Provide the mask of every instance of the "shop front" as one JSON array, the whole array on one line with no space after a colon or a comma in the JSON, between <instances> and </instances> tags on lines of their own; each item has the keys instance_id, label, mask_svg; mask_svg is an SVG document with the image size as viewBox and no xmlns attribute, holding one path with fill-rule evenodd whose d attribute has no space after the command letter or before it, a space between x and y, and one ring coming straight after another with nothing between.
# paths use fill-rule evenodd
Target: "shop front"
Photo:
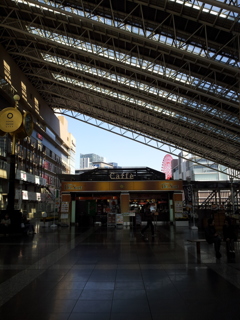
<instances>
[{"instance_id":1,"label":"shop front","mask_svg":"<svg viewBox=\"0 0 240 320\"><path fill-rule=\"evenodd\" d=\"M180 207L174 204L175 198L179 203L179 197L175 195L182 195L183 191L182 181L165 180L165 174L149 168L123 168L119 169L96 169L92 170L86 174L66 176L61 175L61 188L62 204L60 207L60 220L62 217L67 218L69 223L82 226L91 224L95 222L108 225L115 225L121 220L125 223L129 223L132 215L134 217L134 221L138 222L144 219L141 215L141 210L146 203L150 203L155 213L157 221L161 221L174 223L175 217L175 208ZM66 201L68 210L66 211Z\"/></svg>"}]
</instances>

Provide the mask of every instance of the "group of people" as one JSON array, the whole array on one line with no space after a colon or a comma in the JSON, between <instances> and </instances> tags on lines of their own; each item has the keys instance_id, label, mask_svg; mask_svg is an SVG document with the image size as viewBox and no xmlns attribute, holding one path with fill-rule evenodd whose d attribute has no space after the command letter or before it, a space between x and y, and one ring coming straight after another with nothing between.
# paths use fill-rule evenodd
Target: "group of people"
<instances>
[{"instance_id":1,"label":"group of people","mask_svg":"<svg viewBox=\"0 0 240 320\"><path fill-rule=\"evenodd\" d=\"M12 222L9 215L6 213L4 217L1 219L0 226L0 233L4 234L4 236L8 236L11 232L11 228ZM35 234L35 230L34 227L27 218L27 216L23 214L21 220L21 229L23 233L30 234Z\"/></svg>"},{"instance_id":2,"label":"group of people","mask_svg":"<svg viewBox=\"0 0 240 320\"><path fill-rule=\"evenodd\" d=\"M226 242L226 251L227 257L229 262L234 262L235 258L235 253L234 242L237 241L237 233L235 227L232 223L230 217L226 217L222 231L222 236L217 232L215 227L213 218L208 219L208 225L206 229L205 228L205 233L206 239L209 244L214 244L215 253L217 259L220 259L222 255L221 256L220 249L222 240ZM154 213L151 209L151 205L147 204L143 209L143 214L147 222L146 226L141 230L141 234L144 238L144 233L149 227L153 238L155 236L154 232L153 217L153 213Z\"/></svg>"},{"instance_id":3,"label":"group of people","mask_svg":"<svg viewBox=\"0 0 240 320\"><path fill-rule=\"evenodd\" d=\"M208 219L208 225L206 229L205 228L205 233L206 239L209 244L214 244L215 253L217 259L220 259L222 255L221 256L220 250L222 239L226 242L226 249L227 257L229 262L234 262L235 258L234 242L237 240L237 235L234 224L232 225L230 217L226 217L222 231L222 238L220 235L216 230L216 229L214 225L214 219L212 218Z\"/></svg>"}]
</instances>

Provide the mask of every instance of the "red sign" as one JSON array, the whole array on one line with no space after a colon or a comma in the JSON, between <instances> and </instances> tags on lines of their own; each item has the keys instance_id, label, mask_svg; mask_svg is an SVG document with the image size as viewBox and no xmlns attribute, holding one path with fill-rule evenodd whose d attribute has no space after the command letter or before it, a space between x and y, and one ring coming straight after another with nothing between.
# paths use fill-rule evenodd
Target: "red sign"
<instances>
[{"instance_id":1,"label":"red sign","mask_svg":"<svg viewBox=\"0 0 240 320\"><path fill-rule=\"evenodd\" d=\"M41 140L43 140L43 136L41 134L37 133L37 138Z\"/></svg>"}]
</instances>

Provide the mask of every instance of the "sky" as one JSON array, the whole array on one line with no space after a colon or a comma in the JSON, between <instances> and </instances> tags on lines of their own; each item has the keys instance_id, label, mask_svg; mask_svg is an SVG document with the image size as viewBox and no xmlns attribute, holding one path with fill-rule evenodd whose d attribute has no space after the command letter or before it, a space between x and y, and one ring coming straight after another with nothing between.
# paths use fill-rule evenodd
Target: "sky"
<instances>
[{"instance_id":1,"label":"sky","mask_svg":"<svg viewBox=\"0 0 240 320\"><path fill-rule=\"evenodd\" d=\"M76 169L80 169L80 153L83 154L93 153L106 158L106 162L116 162L119 166L126 167L149 167L156 170L161 171L163 159L167 153L160 151L156 149L131 140L117 135L115 134L71 118L66 116L68 123L68 131L76 138Z\"/></svg>"}]
</instances>

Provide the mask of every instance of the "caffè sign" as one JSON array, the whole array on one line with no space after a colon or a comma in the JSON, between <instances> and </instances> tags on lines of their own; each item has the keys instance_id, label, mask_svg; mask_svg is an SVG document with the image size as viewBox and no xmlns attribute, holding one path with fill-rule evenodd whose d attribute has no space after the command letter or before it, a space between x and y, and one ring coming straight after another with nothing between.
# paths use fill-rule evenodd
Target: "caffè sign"
<instances>
[{"instance_id":1,"label":"caff\u00e8 sign","mask_svg":"<svg viewBox=\"0 0 240 320\"><path fill-rule=\"evenodd\" d=\"M134 179L134 175L131 173L126 173L128 172L124 173L124 172L120 174L118 173L111 172L109 176L110 179L113 180L132 180Z\"/></svg>"}]
</instances>

